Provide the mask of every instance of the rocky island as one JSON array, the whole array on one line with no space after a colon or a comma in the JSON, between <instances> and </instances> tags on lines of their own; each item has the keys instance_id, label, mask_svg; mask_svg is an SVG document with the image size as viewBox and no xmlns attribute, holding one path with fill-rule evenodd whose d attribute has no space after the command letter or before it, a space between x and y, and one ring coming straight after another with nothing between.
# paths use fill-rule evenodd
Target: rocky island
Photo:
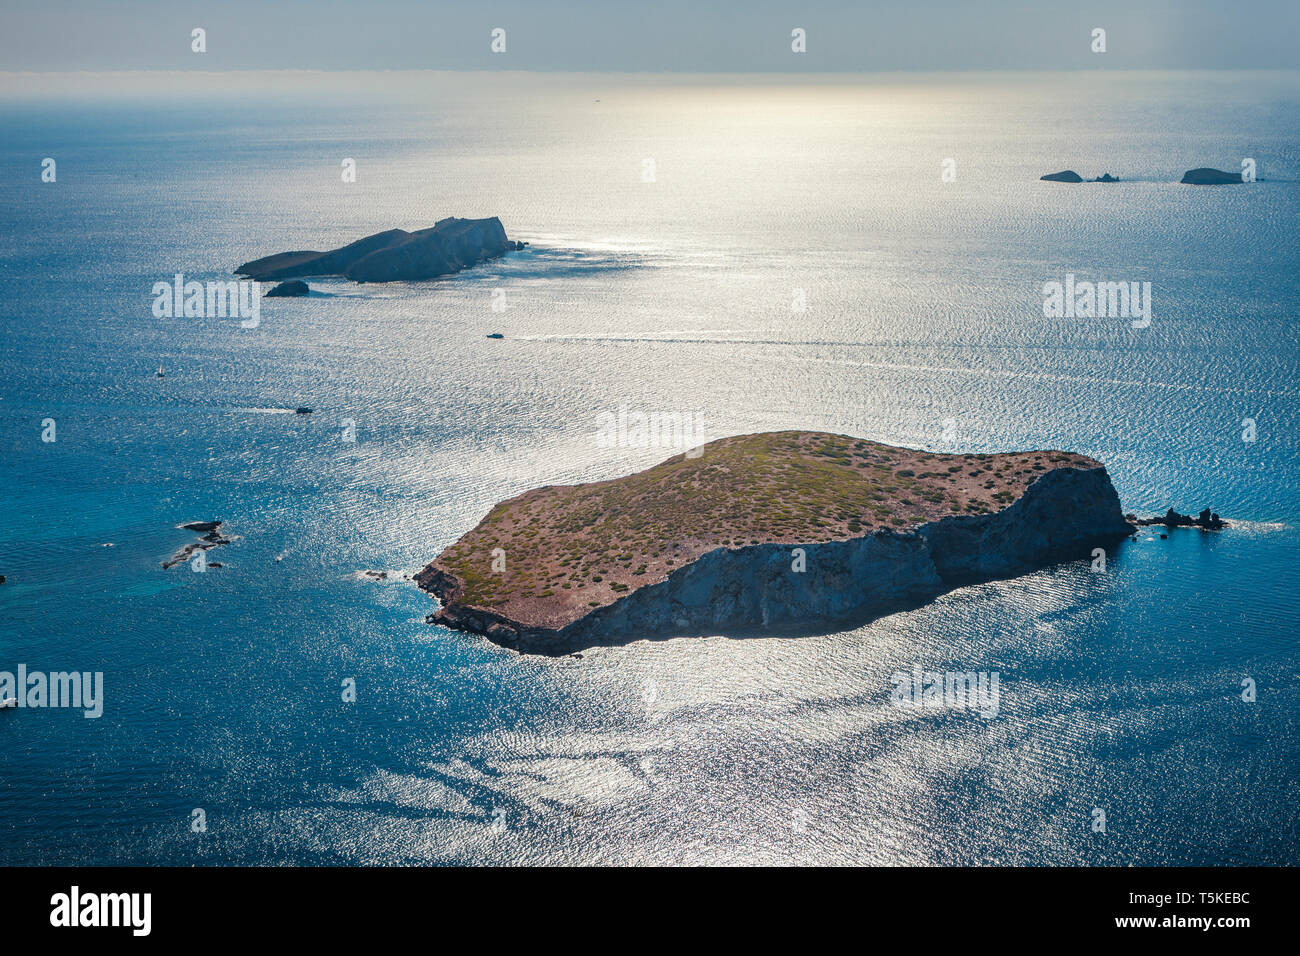
<instances>
[{"instance_id":1,"label":"rocky island","mask_svg":"<svg viewBox=\"0 0 1300 956\"><path fill-rule=\"evenodd\" d=\"M1203 167L1186 171L1179 183L1184 184L1205 185L1238 184L1244 182L1240 172L1228 172L1212 168Z\"/></svg>"},{"instance_id":2,"label":"rocky island","mask_svg":"<svg viewBox=\"0 0 1300 956\"><path fill-rule=\"evenodd\" d=\"M1046 174L1040 177L1041 181L1072 183L1082 183L1086 181L1074 170L1065 170L1057 173ZM1106 173L1089 181L1099 183L1111 183L1120 182L1119 178Z\"/></svg>"},{"instance_id":3,"label":"rocky island","mask_svg":"<svg viewBox=\"0 0 1300 956\"><path fill-rule=\"evenodd\" d=\"M307 283L300 280L290 280L279 284L265 293L265 297L304 297L310 295L310 288Z\"/></svg>"},{"instance_id":4,"label":"rocky island","mask_svg":"<svg viewBox=\"0 0 1300 956\"><path fill-rule=\"evenodd\" d=\"M443 604L428 621L484 635L497 643L530 653L563 654L594 646L656 637L830 632L926 601L962 584L1007 577L1082 556L1132 533L1105 468L1092 458L1060 451L983 454L947 454L900 448L837 434L788 431L724 438L627 477L590 484L540 487L496 505L482 521L420 572L415 581Z\"/></svg>"},{"instance_id":5,"label":"rocky island","mask_svg":"<svg viewBox=\"0 0 1300 956\"><path fill-rule=\"evenodd\" d=\"M499 219L495 217L474 220L449 217L429 228L412 232L394 229L372 235L328 252L308 251L283 252L247 262L235 268L234 273L259 281L278 281L316 276L340 276L359 282L379 282L429 279L449 275L484 261L524 247L525 243L509 240Z\"/></svg>"},{"instance_id":6,"label":"rocky island","mask_svg":"<svg viewBox=\"0 0 1300 956\"><path fill-rule=\"evenodd\" d=\"M201 534L200 540L184 546L162 563L163 570L169 569L190 560L196 553L203 552L232 542L223 536L219 530L223 522L219 520L184 523L176 527ZM221 567L215 564L210 566Z\"/></svg>"}]
</instances>

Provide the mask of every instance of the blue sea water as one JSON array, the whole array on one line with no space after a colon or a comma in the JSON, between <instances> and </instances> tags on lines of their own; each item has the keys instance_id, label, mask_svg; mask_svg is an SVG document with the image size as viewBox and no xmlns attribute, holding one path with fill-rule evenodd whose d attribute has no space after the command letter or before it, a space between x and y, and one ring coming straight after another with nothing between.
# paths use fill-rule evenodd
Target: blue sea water
<instances>
[{"instance_id":1,"label":"blue sea water","mask_svg":"<svg viewBox=\"0 0 1300 956\"><path fill-rule=\"evenodd\" d=\"M103 671L103 717L56 709L0 710L0 824L7 863L476 863L1279 864L1300 862L1300 613L1300 404L1295 306L1300 297L1300 78L1293 74L1094 74L1045 76L679 77L401 74L0 78L0 289L0 669ZM1072 449L1104 460L1128 511L1214 508L1233 524L1226 532L1145 533L1115 549L1101 574L1084 561L967 589L846 633L804 638L646 641L563 659L526 657L423 622L435 603L405 579L476 523L496 500L540 484L618 477L667 457L665 450L603 447L593 439L599 414L620 409L701 413L709 436L805 427L942 450ZM447 215L497 216L529 249L445 281L368 286L316 279L309 300L266 300L256 330L227 318L154 318L153 283L227 278L235 263L287 248L327 248L391 226L419 228ZM1000 673L999 715L892 707L890 674L913 667ZM1042 285L1065 279L1152 282L1153 320L1044 317ZM160 563L195 536L176 525L216 517L233 538L205 574ZM1254 158L1261 182L1217 189L1178 185L1188 167L1236 168ZM1039 175L1064 168L1123 177L1114 185L1039 183ZM42 158L57 160L57 182L41 182ZM357 182L341 181L342 159L356 159Z\"/></svg>"}]
</instances>

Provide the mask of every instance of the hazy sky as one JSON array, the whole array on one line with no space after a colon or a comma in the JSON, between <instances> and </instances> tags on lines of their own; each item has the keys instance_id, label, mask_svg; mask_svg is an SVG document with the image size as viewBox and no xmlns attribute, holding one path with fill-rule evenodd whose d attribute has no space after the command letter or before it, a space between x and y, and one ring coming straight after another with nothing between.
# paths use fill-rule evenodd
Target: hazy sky
<instances>
[{"instance_id":1,"label":"hazy sky","mask_svg":"<svg viewBox=\"0 0 1300 956\"><path fill-rule=\"evenodd\" d=\"M0 70L50 71L160 69L401 69L706 72L868 72L884 70L1300 68L1300 0L1076 0L906 0L899 2L800 0L716 3L681 0L522 0L518 2L417 2L413 0L340 0L119 2L100 0L0 0ZM199 26L207 31L207 53L191 53L191 30ZM490 32L498 26L506 30L506 53L492 54ZM791 29L807 30L807 53L791 53ZM1091 52L1091 31L1106 29L1107 53Z\"/></svg>"}]
</instances>

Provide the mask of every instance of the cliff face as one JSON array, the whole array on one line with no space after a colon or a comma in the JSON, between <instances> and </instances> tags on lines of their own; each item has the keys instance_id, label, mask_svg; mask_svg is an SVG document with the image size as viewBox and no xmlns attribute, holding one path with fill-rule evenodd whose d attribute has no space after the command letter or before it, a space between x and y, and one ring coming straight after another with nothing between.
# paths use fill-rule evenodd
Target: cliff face
<instances>
[{"instance_id":1,"label":"cliff face","mask_svg":"<svg viewBox=\"0 0 1300 956\"><path fill-rule=\"evenodd\" d=\"M475 220L450 217L440 221L430 228L413 232L395 229L375 234L329 252L299 251L281 253L247 262L236 268L234 272L263 282L314 276L341 276L360 282L375 282L430 279L450 274L520 247L508 238L500 221L497 217Z\"/></svg>"},{"instance_id":2,"label":"cliff face","mask_svg":"<svg viewBox=\"0 0 1300 956\"><path fill-rule=\"evenodd\" d=\"M463 585L454 575L430 565L417 578L419 585L442 599L444 605L429 621L482 634L500 644L526 652L560 654L594 646L671 636L823 633L859 625L882 614L923 603L959 585L1017 575L1048 565L1088 556L1094 547L1106 545L1132 532L1104 467L1052 469L1033 481L1018 500L996 513L943 517L907 531L881 529L855 538L799 544L775 543L715 549L670 573L665 580L641 588L560 628L526 626L488 609L461 604ZM795 570L796 549L803 550L802 571Z\"/></svg>"},{"instance_id":3,"label":"cliff face","mask_svg":"<svg viewBox=\"0 0 1300 956\"><path fill-rule=\"evenodd\" d=\"M1088 555L1094 546L1130 535L1134 529L1124 519L1118 496L1104 467L1089 469L1057 469L1045 474L1028 487L1024 495L1002 511L991 515L950 517L923 526L919 531L926 538L939 576L949 585L1013 576L1044 566Z\"/></svg>"}]
</instances>

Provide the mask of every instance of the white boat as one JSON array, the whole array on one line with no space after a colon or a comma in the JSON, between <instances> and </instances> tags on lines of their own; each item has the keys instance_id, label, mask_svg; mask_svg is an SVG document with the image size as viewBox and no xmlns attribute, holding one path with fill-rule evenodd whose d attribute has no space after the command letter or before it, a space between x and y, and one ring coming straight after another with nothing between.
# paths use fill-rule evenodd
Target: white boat
<instances>
[{"instance_id":1,"label":"white boat","mask_svg":"<svg viewBox=\"0 0 1300 956\"><path fill-rule=\"evenodd\" d=\"M16 697L7 697L0 701L0 709L4 709L17 707L18 701Z\"/></svg>"}]
</instances>

